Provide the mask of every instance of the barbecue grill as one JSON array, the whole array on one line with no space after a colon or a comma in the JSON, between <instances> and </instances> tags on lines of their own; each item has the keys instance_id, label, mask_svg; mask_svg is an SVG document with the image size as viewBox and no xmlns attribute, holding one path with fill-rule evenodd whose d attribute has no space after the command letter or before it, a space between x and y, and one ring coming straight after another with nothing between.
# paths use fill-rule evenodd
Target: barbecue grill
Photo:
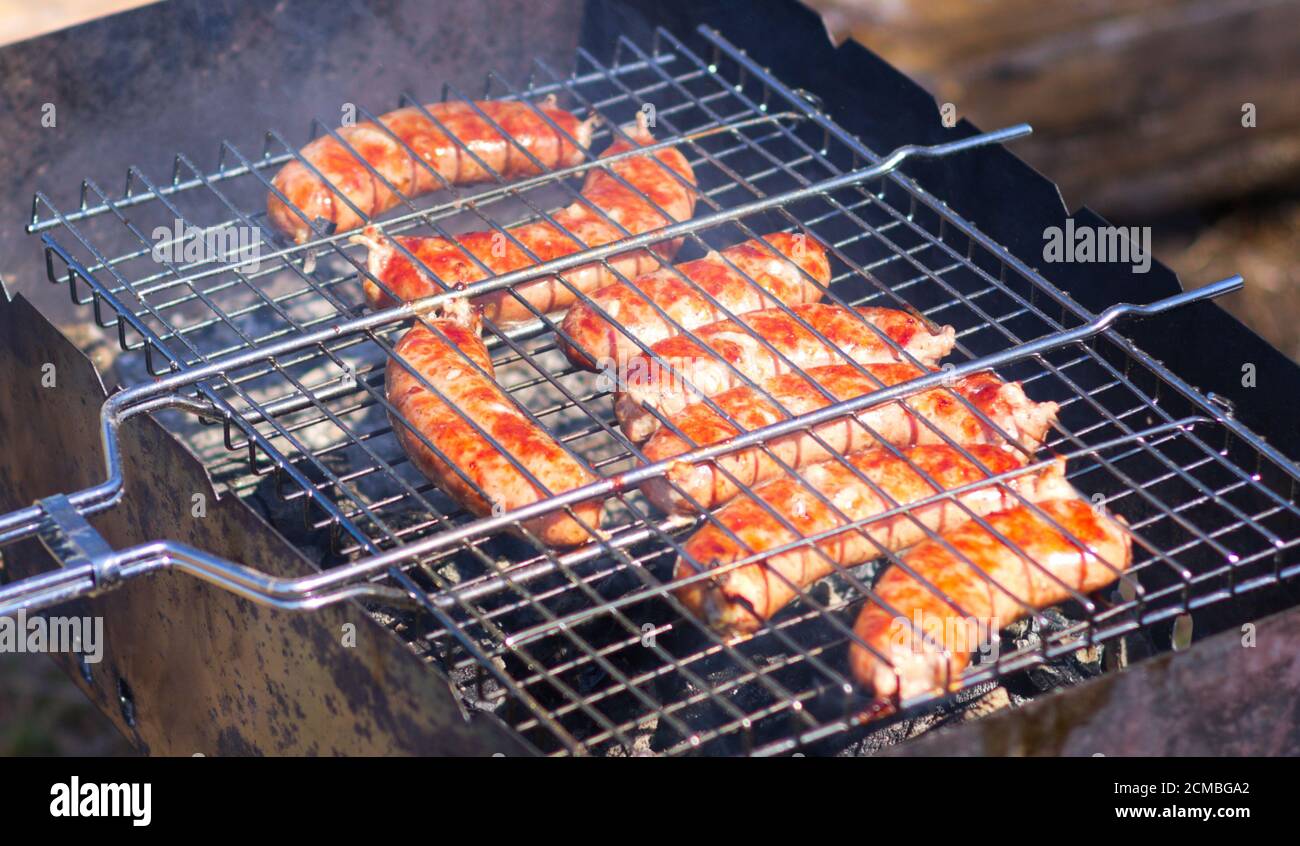
<instances>
[{"instance_id":1,"label":"barbecue grill","mask_svg":"<svg viewBox=\"0 0 1300 846\"><path fill-rule=\"evenodd\" d=\"M72 604L107 616L113 672L82 665L83 683L141 745L159 751L349 749L610 754L762 754L878 748L937 715L952 715L999 686L1026 700L1037 677L1047 689L1097 676L1145 653L1183 645L1173 628L1194 621L1198 637L1294 604L1287 581L1300 571L1299 468L1258 429L1285 391L1238 409L1242 363L1287 387L1298 379L1205 300L1241 287L1239 276L1178 292L1156 266L1149 282L1122 263L1040 267L1042 229L1061 220L1050 186L999 148L1030 130L944 127L918 91L857 46L831 51L806 11L785 8L762 22L810 48L798 63L721 8L631 10L618 3L585 3L554 36L542 26L535 60L511 73L477 69L481 87L380 93L356 107L357 119L438 99L558 99L603 118L587 163L538 177L410 199L376 221L389 234L444 234L505 227L573 201L576 180L630 119L651 113L658 144L680 148L699 177L699 205L694 219L376 313L363 309L364 251L318 221L302 246L278 240L263 213L272 176L310 138L334 130L329 117L267 131L260 146L222 140L214 162L178 153L168 179L132 166L121 193L86 178L74 206L36 190L27 229L41 241L47 276L117 336L133 383L107 397L93 421L94 377L70 375L59 400L25 400L0 417L0 429L62 433L76 469L0 518L8 569L27 576L0 588L0 614ZM827 301L902 308L958 330L951 368L691 452L703 460L992 368L1037 400L1060 403L1060 424L1026 472L1064 454L1074 486L1133 528L1134 566L1115 588L1040 613L1004 634L998 655L954 679L955 693L902 702L891 715L872 707L846 671L853 616L894 554L820 582L750 639L721 638L674 599L673 564L688 533L710 517L663 516L635 488L664 472L618 430L608 381L571 367L558 350L563 337L555 315L485 333L501 385L601 481L520 509L477 519L415 472L395 441L382 376L401 332L449 298L500 289L676 237L686 240L678 261L773 231L805 232L828 246L833 271ZM218 710L219 731L167 713L166 674L178 669L204 692L179 694L181 710L222 700L243 672L292 681L285 711L241 734L228 701ZM13 373L85 371L18 302L5 307ZM157 228L257 231L258 255L224 262L158 256ZM547 548L521 524L599 494L607 502L600 540L567 552ZM1196 389L1187 366L1153 355L1175 330L1248 350L1208 392ZM340 715L368 714L376 738L337 740ZM201 472L155 428L154 415L201 461ZM208 651L245 667L191 665ZM94 430L102 437L102 463L86 460ZM158 646L158 637L193 638L188 647ZM334 689L347 703L320 707ZM149 656L132 664L130 640ZM357 626L371 641L355 651Z\"/></svg>"}]
</instances>

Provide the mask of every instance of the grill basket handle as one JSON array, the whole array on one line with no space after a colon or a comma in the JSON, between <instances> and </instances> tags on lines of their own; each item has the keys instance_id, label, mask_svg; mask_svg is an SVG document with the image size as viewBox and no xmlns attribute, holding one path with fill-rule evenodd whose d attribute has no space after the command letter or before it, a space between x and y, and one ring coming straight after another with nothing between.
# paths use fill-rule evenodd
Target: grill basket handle
<instances>
[{"instance_id":1,"label":"grill basket handle","mask_svg":"<svg viewBox=\"0 0 1300 846\"><path fill-rule=\"evenodd\" d=\"M293 579L278 578L176 542L158 541L114 552L87 520L87 515L114 506L122 496L121 465L116 436L119 423L130 416L163 408L182 408L206 415L214 410L210 404L172 393L133 403L130 390L108 398L101 412L108 481L70 495L50 496L27 508L0 517L0 546L36 535L63 567L0 588L0 617L102 592L135 575L166 567L176 568L259 603L289 610L311 609L354 597L404 604L421 599L413 592L373 582L368 579L417 555L500 525L535 516L605 491L597 488L626 488L663 473L672 461L705 460L752 442L906 396L915 391L940 385L945 380L981 372L1098 335L1126 317L1147 317L1242 288L1242 277L1234 276L1145 305L1117 303L1081 325L938 372L741 434L724 444L698 449L672 460L639 467L500 516L487 517L405 548L398 548L329 571Z\"/></svg>"}]
</instances>

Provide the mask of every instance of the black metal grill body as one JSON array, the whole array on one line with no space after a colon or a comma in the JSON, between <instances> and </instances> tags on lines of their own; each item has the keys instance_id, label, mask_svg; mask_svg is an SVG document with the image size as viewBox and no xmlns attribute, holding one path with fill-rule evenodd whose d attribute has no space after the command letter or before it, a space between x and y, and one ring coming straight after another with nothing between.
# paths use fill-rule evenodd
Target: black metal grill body
<instances>
[{"instance_id":1,"label":"black metal grill body","mask_svg":"<svg viewBox=\"0 0 1300 846\"><path fill-rule=\"evenodd\" d=\"M846 574L748 643L719 642L664 596L681 526L660 521L635 495L619 495L610 509L617 539L604 549L563 557L515 541L479 535L388 569L384 598L416 593L416 609L382 613L476 708L495 712L535 751L783 752L816 743L838 746L865 732L841 659L866 575ZM967 688L1069 654L1080 636L1096 642L1139 631L1158 649L1173 618L1192 611L1210 631L1291 602L1274 584L1298 566L1294 467L1236 431L1222 400L1206 405L1185 382L1235 400L1235 415L1293 455L1295 431L1274 433L1296 370L1213 306L1201 305L999 367L1002 376L1024 380L1031 397L1062 402L1062 429L1049 446L1072 457L1072 481L1127 518L1138 533L1141 596L1079 604L1064 629L969 676ZM567 67L541 61L527 73L488 76L488 96L533 96L553 90L618 122L649 101L658 105L659 136L671 138L773 116L742 130L682 144L702 180L701 216L831 180L902 144L945 143L971 128L944 129L932 101L858 47L831 51L810 15L795 9L743 21L722 8L630 10L616 4L590 4ZM686 256L774 229L805 228L833 248L833 295L853 304L908 305L959 330L958 362L998 353L1085 324L1086 315L1118 301L1148 302L1179 288L1163 267L1139 278L1124 265L1052 265L1040 276L1020 258L1041 255L1042 231L1065 217L1052 186L1000 149L905 165L904 173L800 199L690 235ZM142 343L151 366L187 368L341 323L357 312L358 286L345 254L323 246L314 272L291 250L250 274L156 266L139 235L170 216L201 224L255 219L258 187L303 138L274 136L254 155L230 142L215 169L189 156L177 161L171 185L134 172L127 198L90 186L79 213L42 201L36 210L57 279L73 269L72 289L109 320L116 310L127 347ZM191 433L190 442L223 489L254 502L272 496L304 510L311 544L322 543L326 566L396 554L468 522L395 453L382 412L382 367L398 326L394 323L347 339L232 368L205 382L200 397L231 413L215 439ZM633 467L637 456L615 431L606 396L559 358L548 326L493 339L500 379L534 414L605 476ZM528 217L571 196L558 183L469 211L446 208L421 221L436 199L407 210L415 231L475 229ZM1213 366L1188 362L1187 345L1168 344L1171 331L1191 331L1224 347ZM1243 393L1237 359L1253 365L1265 391ZM821 55L783 50L773 30ZM553 57L573 24L537 50ZM383 97L361 109L378 112L399 104ZM1244 605L1226 599L1270 588ZM485 93L452 85L449 98ZM828 120L806 97L820 97ZM438 97L417 86L419 101Z\"/></svg>"}]
</instances>

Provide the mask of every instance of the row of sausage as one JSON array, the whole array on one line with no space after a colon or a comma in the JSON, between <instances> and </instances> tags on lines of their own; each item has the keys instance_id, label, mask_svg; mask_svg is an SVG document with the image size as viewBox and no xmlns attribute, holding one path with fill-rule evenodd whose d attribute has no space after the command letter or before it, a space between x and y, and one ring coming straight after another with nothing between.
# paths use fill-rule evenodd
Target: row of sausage
<instances>
[{"instance_id":1,"label":"row of sausage","mask_svg":"<svg viewBox=\"0 0 1300 846\"><path fill-rule=\"evenodd\" d=\"M908 551L879 578L857 619L849 661L855 676L879 698L910 697L952 686L981 639L1022 615L1111 584L1130 565L1132 540L1123 524L1081 499L1065 479L1063 462L1028 464L1056 419L1056 404L1031 400L1021 387L986 372L696 463L674 458L770 424L913 379L938 366L955 345L955 332L903 311L824 302L832 272L824 247L803 233L776 233L669 267L681 243L669 241L473 298L453 300L402 336L388 365L386 391L397 438L416 467L474 514L510 511L597 480L591 471L531 418L498 384L480 326L485 317L498 327L568 310L558 328L559 345L576 367L613 373L616 415L624 434L652 462L669 461L668 472L642 485L647 499L668 513L712 513L685 543L674 574L679 602L725 635L750 635L820 579L892 552ZM594 126L549 102L446 103L400 110L315 141L277 175L268 205L271 222L299 243L310 238L312 221L352 229L408 197L447 185L524 177L581 163ZM354 237L368 248L366 299L376 309L482 280L657 229L694 214L696 180L687 159L672 145L637 154L654 140L645 125L626 126L587 175L577 201L530 223L449 237L390 237L370 226ZM593 499L525 522L530 534L552 547L580 545L599 531L603 503Z\"/></svg>"}]
</instances>

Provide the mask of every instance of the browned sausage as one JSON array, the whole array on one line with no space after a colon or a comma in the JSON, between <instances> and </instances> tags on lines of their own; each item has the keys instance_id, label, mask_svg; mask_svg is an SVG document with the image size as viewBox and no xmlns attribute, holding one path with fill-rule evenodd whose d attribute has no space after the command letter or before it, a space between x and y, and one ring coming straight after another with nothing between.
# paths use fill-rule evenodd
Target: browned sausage
<instances>
[{"instance_id":1,"label":"browned sausage","mask_svg":"<svg viewBox=\"0 0 1300 846\"><path fill-rule=\"evenodd\" d=\"M653 344L651 353L633 357L620 377L615 412L628 438L642 442L660 428L660 419L645 406L653 406L666 416L678 415L701 395L713 396L742 383L736 372L756 382L790 371L792 366L801 369L846 362L875 363L898 361L901 356L884 338L888 338L924 364L934 364L954 347L955 330L948 325L933 333L922 319L895 309L872 307L849 309L834 304L814 303L791 307L790 311L823 335L824 341L781 308L764 309L705 326L688 335L678 335Z\"/></svg>"},{"instance_id":2,"label":"browned sausage","mask_svg":"<svg viewBox=\"0 0 1300 846\"><path fill-rule=\"evenodd\" d=\"M674 576L682 580L704 569L716 573L709 581L695 581L676 590L684 605L726 635L752 633L810 585L835 571L836 565L846 569L874 559L884 550L898 551L925 538L925 529L944 533L970 519L969 512L987 514L1017 503L1016 495L1032 500L1070 494L1062 460L1037 473L1016 476L1003 484L993 483L959 495L960 506L950 500L941 500L889 518L870 520L894 507L913 504L943 491L967 485L1023 466L1022 454L1006 448L986 445L968 447L973 462L948 445L926 445L903 451L903 459L886 449L871 449L844 456L852 468L834 459L802 468L799 479L784 477L755 488L754 497L741 497L724 507L686 542ZM871 521L856 527L729 570L725 565L846 525L845 521ZM772 512L789 522L792 532ZM927 474L939 487L925 480Z\"/></svg>"},{"instance_id":3,"label":"browned sausage","mask_svg":"<svg viewBox=\"0 0 1300 846\"><path fill-rule=\"evenodd\" d=\"M578 165L590 141L595 119L581 120L556 106L553 96L536 105L519 102L494 101L434 103L423 107L443 128L416 107L401 108L378 117L382 127L369 121L336 130L345 144L326 134L303 147L300 154L325 180L296 158L280 169L272 183L290 202L288 206L272 192L267 196L270 223L300 244L313 234L309 223L319 218L335 224L337 232L352 229L398 204L401 199L371 172L371 168L408 199L448 184L468 184L494 178L465 151L465 147L500 176L513 179L541 172L524 151L532 154L547 170ZM295 205L307 220L294 212Z\"/></svg>"},{"instance_id":4,"label":"browned sausage","mask_svg":"<svg viewBox=\"0 0 1300 846\"><path fill-rule=\"evenodd\" d=\"M989 372L958 380L950 387L921 392L900 402L876 406L814 427L814 433L835 453L876 447L878 438L899 448L942 441L939 431L961 445L1004 442L997 429L1030 450L1038 447L1056 416L1056 403L1031 401L1018 383L1005 383ZM749 431L826 407L832 401L814 385L819 385L837 401L847 400L921 376L923 371L909 364L865 364L866 375L852 365L834 365L807 370L808 380L794 373L771 378L759 386L768 394L743 385L711 398L727 416L721 416L703 403L693 404L672 420L684 435L663 427L642 448L650 462L670 459L694 448L720 443L744 431ZM641 488L654 503L666 511L693 512L699 508L710 509L738 494L728 472L748 487L782 474L775 457L793 468L828 459L828 452L811 434L801 431L771 439L767 445L770 452L758 447L740 449L708 462L676 464L665 476L646 482ZM962 398L996 425L993 429L963 403Z\"/></svg>"},{"instance_id":5,"label":"browned sausage","mask_svg":"<svg viewBox=\"0 0 1300 846\"><path fill-rule=\"evenodd\" d=\"M434 282L372 226L353 240L369 246L368 271L401 301L409 301L461 284L468 284L535 264L525 249L544 262L626 238L619 225L635 236L690 217L695 209L694 174L682 153L670 146L650 154L629 157L608 165L626 184L599 167L587 175L580 200L551 215L556 225L544 220L511 227L508 232L520 245L495 230L468 233L451 238L399 236L395 239L436 275L441 284ZM563 272L567 284L552 276L519 284L511 290L496 290L473 299L498 326L533 320L537 316L515 294L543 314L565 309L577 298L569 286L584 293L618 281L600 262ZM679 239L617 256L609 263L630 279L658 268L660 259L670 260L680 246ZM364 286L369 306L378 309L395 303L382 289L367 278ZM639 125L626 129L636 144L649 145L655 139ZM621 138L602 154L604 158L636 148Z\"/></svg>"},{"instance_id":6,"label":"browned sausage","mask_svg":"<svg viewBox=\"0 0 1300 846\"><path fill-rule=\"evenodd\" d=\"M739 314L772 306L777 302L793 305L818 301L823 296L820 286L830 282L830 269L823 246L804 234L776 233L765 236L766 246L757 238L690 262L639 277L629 285L618 283L590 293L591 303L579 302L568 310L562 329L577 347L564 343L565 353L576 366L591 369L619 368L642 350L633 339L648 347L664 338ZM606 320L601 310L615 322Z\"/></svg>"},{"instance_id":7,"label":"browned sausage","mask_svg":"<svg viewBox=\"0 0 1300 846\"><path fill-rule=\"evenodd\" d=\"M1127 528L1078 497L1039 502L1037 506L1068 533L1070 538L1025 506L1013 508L985 517L988 524L1014 546L1010 547L977 523L969 523L943 535L943 543L926 540L903 557L907 569L889 568L873 587L876 600L866 602L855 624L855 634L875 652L854 641L849 652L852 672L878 699L908 699L957 686L960 673L970 662L971 652L1030 610L1039 610L1071 598L1070 590L1085 595L1114 582L1131 562L1131 541ZM934 587L915 580L909 570Z\"/></svg>"},{"instance_id":8,"label":"browned sausage","mask_svg":"<svg viewBox=\"0 0 1300 846\"><path fill-rule=\"evenodd\" d=\"M491 514L495 505L506 512L597 480L591 473L522 412L494 380L492 360L479 334L479 318L462 299L448 303L445 317L428 320L445 338L418 323L401 338L386 369L386 390L394 433L415 467L467 509L480 516ZM563 510L526 522L525 527L550 546L572 546L590 539L588 531ZM579 519L593 529L599 526L602 503L590 500L573 508ZM530 480L468 420L492 437L540 482L545 491ZM442 394L440 398L402 365L402 360ZM452 468L421 440L421 435L456 465ZM484 372L475 371L470 360Z\"/></svg>"}]
</instances>

